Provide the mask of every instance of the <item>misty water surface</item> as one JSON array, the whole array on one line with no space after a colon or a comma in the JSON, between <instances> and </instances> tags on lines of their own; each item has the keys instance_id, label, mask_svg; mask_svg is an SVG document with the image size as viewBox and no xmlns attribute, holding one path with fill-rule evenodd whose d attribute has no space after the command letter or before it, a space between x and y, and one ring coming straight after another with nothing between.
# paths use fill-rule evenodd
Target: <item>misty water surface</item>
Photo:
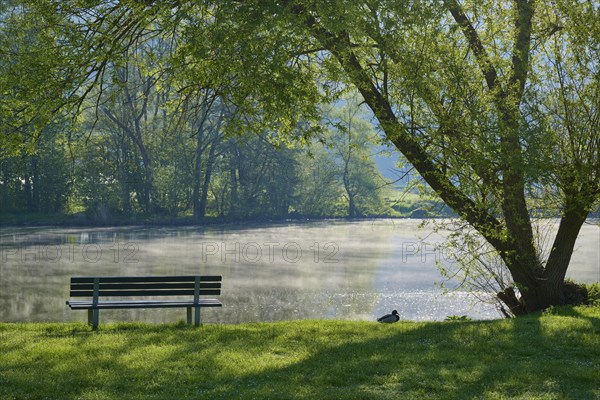
<instances>
[{"instance_id":1,"label":"misty water surface","mask_svg":"<svg viewBox=\"0 0 600 400\"><path fill-rule=\"evenodd\" d=\"M65 304L69 290L69 277L77 275L149 275L218 274L223 276L222 309L203 309L203 322L231 323L299 319L342 319L371 320L396 308L404 320L440 320L450 315L467 315L474 319L498 318L498 312L491 306L473 305L466 293L458 291L453 296L444 296L435 284L441 280L435 261L451 262L451 256L434 247L444 239L443 233L432 234L430 229L420 230L418 220L389 220L351 222L327 221L262 225L235 225L201 228L191 227L51 228L2 228L0 235L0 321L85 321L86 311L71 311ZM600 230L596 225L585 224L578 240L569 276L583 282L600 281ZM185 309L136 310L102 311L100 321L140 320L154 322L174 322L185 318Z\"/></svg>"}]
</instances>

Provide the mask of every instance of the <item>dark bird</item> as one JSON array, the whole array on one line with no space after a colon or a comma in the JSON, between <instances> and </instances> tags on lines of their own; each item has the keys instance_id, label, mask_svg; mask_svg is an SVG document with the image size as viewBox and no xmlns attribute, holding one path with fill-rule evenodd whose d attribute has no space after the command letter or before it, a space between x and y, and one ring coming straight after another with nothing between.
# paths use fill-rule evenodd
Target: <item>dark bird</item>
<instances>
[{"instance_id":1,"label":"dark bird","mask_svg":"<svg viewBox=\"0 0 600 400\"><path fill-rule=\"evenodd\" d=\"M393 310L391 314L387 314L377 319L378 322L385 323L393 323L399 321L399 319L400 319L397 311L395 310Z\"/></svg>"}]
</instances>

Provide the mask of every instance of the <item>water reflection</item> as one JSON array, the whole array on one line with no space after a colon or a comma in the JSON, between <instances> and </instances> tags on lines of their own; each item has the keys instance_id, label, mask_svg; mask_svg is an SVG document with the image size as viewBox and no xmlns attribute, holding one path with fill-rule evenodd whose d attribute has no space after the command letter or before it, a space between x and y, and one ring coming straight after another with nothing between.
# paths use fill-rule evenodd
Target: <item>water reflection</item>
<instances>
[{"instance_id":1,"label":"water reflection","mask_svg":"<svg viewBox=\"0 0 600 400\"><path fill-rule=\"evenodd\" d=\"M65 304L69 288L69 278L74 275L126 275L223 274L223 309L202 309L204 322L232 323L313 318L329 318L374 320L376 316L398 308L402 319L421 320L442 319L449 315L468 315L474 318L497 318L497 312L490 307L472 306L466 293L456 293L453 297L443 296L433 283L441 279L434 263L446 257L433 246L444 241L441 234L429 234L424 248L417 220L378 220L354 222L327 221L259 226L246 225L199 228L147 228L141 227L77 229L51 228L3 228L0 237L1 262L0 269L0 321L85 321L85 312L70 311ZM569 274L578 281L600 281L600 231L596 226L584 225ZM103 312L102 321L140 320L158 322L171 322L184 319L186 310L120 310ZM426 251L417 253L419 246Z\"/></svg>"}]
</instances>

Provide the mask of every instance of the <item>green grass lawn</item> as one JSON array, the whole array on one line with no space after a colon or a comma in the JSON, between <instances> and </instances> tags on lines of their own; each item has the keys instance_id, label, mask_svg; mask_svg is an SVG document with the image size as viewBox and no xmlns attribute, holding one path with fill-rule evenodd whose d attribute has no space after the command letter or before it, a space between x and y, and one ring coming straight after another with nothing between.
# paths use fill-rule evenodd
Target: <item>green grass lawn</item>
<instances>
[{"instance_id":1,"label":"green grass lawn","mask_svg":"<svg viewBox=\"0 0 600 400\"><path fill-rule=\"evenodd\" d=\"M107 324L94 333L82 324L0 324L0 399L262 399L266 398L287 399L466 399L473 398L496 399L600 399L600 307L559 308L554 314L495 321L422 323L404 322L388 325L366 322L330 321L304 321L235 325L210 325L194 328L183 325Z\"/></svg>"}]
</instances>

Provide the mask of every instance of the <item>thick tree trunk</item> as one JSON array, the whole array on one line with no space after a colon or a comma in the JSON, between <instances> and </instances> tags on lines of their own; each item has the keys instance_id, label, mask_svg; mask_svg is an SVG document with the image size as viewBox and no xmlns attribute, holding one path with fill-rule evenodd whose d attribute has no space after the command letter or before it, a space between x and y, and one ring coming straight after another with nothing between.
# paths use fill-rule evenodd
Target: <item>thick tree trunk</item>
<instances>
[{"instance_id":1,"label":"thick tree trunk","mask_svg":"<svg viewBox=\"0 0 600 400\"><path fill-rule=\"evenodd\" d=\"M576 240L582 226L591 210L593 202L590 200L581 205L571 201L567 201L567 205L560 222L559 228L552 247L546 266L544 273L545 277L550 281L563 282L571 259Z\"/></svg>"},{"instance_id":2,"label":"thick tree trunk","mask_svg":"<svg viewBox=\"0 0 600 400\"><path fill-rule=\"evenodd\" d=\"M565 304L564 281L579 232L588 214L591 204L575 204L571 201L567 201L567 205L564 212L545 268L532 279L517 274L518 278L513 275L515 282L518 286L522 297L518 300L511 287L497 295L507 305L515 315L519 315L542 310L551 306L561 305ZM513 265L511 270L535 270L532 266L517 267Z\"/></svg>"},{"instance_id":3,"label":"thick tree trunk","mask_svg":"<svg viewBox=\"0 0 600 400\"><path fill-rule=\"evenodd\" d=\"M498 298L507 305L513 314L517 316L543 310L551 306L561 305L565 304L563 290L564 281L552 280L540 281L536 283L529 283L526 288L521 283L520 297L517 296L513 288L510 287L497 294Z\"/></svg>"}]
</instances>

